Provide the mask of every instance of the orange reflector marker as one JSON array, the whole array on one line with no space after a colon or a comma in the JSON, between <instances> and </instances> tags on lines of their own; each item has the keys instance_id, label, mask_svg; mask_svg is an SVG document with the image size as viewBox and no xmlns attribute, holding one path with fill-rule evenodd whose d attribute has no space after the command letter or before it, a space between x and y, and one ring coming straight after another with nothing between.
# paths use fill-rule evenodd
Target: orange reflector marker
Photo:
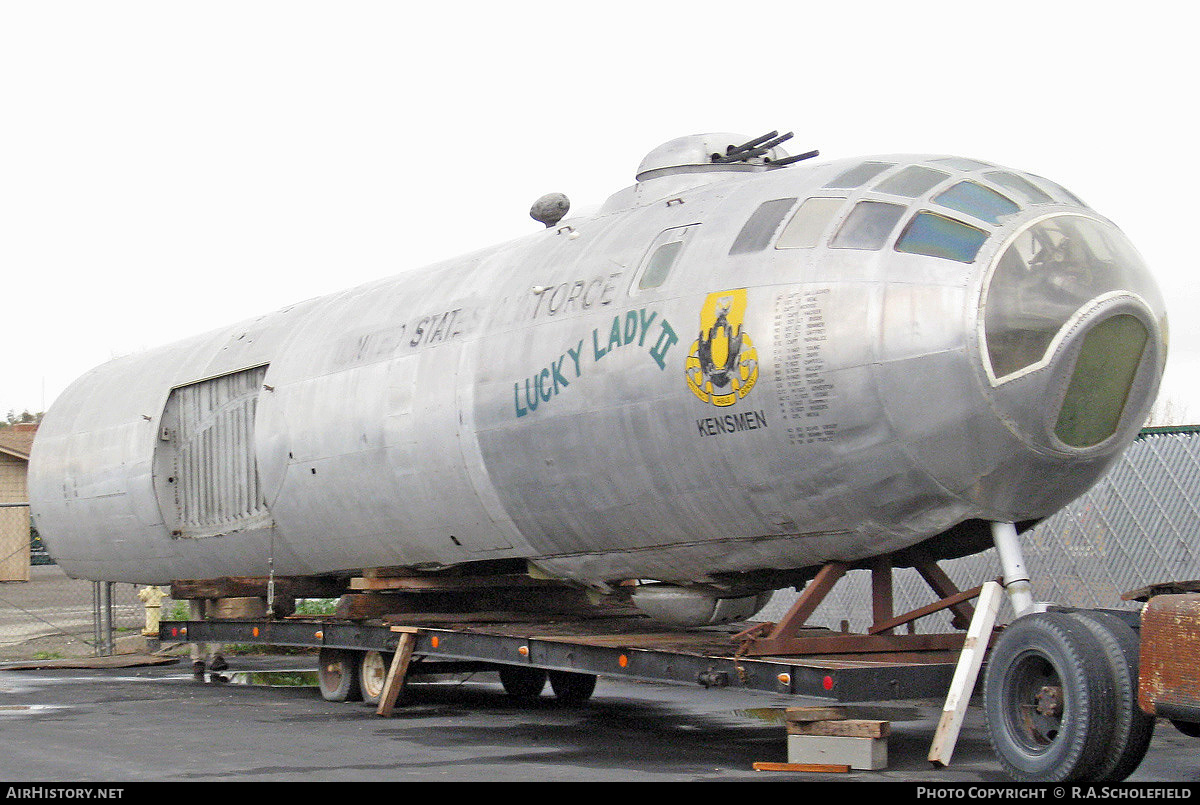
<instances>
[{"instance_id":1,"label":"orange reflector marker","mask_svg":"<svg viewBox=\"0 0 1200 805\"><path fill-rule=\"evenodd\" d=\"M182 636L186 636L187 634L187 628L185 627L181 627L178 633Z\"/></svg>"},{"instance_id":2,"label":"orange reflector marker","mask_svg":"<svg viewBox=\"0 0 1200 805\"><path fill-rule=\"evenodd\" d=\"M523 645L518 648L518 654L523 657L527 657L529 654L529 649L527 645Z\"/></svg>"},{"instance_id":3,"label":"orange reflector marker","mask_svg":"<svg viewBox=\"0 0 1200 805\"><path fill-rule=\"evenodd\" d=\"M252 631L252 635L255 637L259 637L259 628L257 627L253 627Z\"/></svg>"},{"instance_id":4,"label":"orange reflector marker","mask_svg":"<svg viewBox=\"0 0 1200 805\"><path fill-rule=\"evenodd\" d=\"M431 637L431 645L433 648L437 648L440 642L439 637L435 635Z\"/></svg>"},{"instance_id":5,"label":"orange reflector marker","mask_svg":"<svg viewBox=\"0 0 1200 805\"><path fill-rule=\"evenodd\" d=\"M323 640L324 634L323 636L323 631L318 630L314 633L314 637L318 640Z\"/></svg>"},{"instance_id":6,"label":"orange reflector marker","mask_svg":"<svg viewBox=\"0 0 1200 805\"><path fill-rule=\"evenodd\" d=\"M790 685L791 681L790 674L786 673L780 673L777 677L777 679L781 685Z\"/></svg>"},{"instance_id":7,"label":"orange reflector marker","mask_svg":"<svg viewBox=\"0 0 1200 805\"><path fill-rule=\"evenodd\" d=\"M834 684L833 679L830 675L823 678L823 688L828 691L833 689Z\"/></svg>"},{"instance_id":8,"label":"orange reflector marker","mask_svg":"<svg viewBox=\"0 0 1200 805\"><path fill-rule=\"evenodd\" d=\"M625 654L621 654L618 659L618 663L621 668L627 667L628 663L628 658Z\"/></svg>"}]
</instances>

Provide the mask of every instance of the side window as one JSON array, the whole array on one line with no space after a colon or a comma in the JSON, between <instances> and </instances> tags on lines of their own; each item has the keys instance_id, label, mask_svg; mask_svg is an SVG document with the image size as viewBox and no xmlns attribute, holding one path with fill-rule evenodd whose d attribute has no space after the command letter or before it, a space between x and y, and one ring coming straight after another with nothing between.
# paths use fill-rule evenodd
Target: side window
<instances>
[{"instance_id":1,"label":"side window","mask_svg":"<svg viewBox=\"0 0 1200 805\"><path fill-rule=\"evenodd\" d=\"M814 197L806 200L796 211L782 232L776 243L776 249L801 248L812 248L818 245L824 232L832 219L837 215L845 203L846 198Z\"/></svg>"},{"instance_id":2,"label":"side window","mask_svg":"<svg viewBox=\"0 0 1200 805\"><path fill-rule=\"evenodd\" d=\"M798 199L793 197L773 200L762 203L745 224L735 240L729 252L732 255L761 251L767 247L783 219Z\"/></svg>"},{"instance_id":3,"label":"side window","mask_svg":"<svg viewBox=\"0 0 1200 805\"><path fill-rule=\"evenodd\" d=\"M692 233L699 224L667 229L656 238L647 252L638 274L636 289L641 290L656 288L662 285L670 274Z\"/></svg>"}]
</instances>

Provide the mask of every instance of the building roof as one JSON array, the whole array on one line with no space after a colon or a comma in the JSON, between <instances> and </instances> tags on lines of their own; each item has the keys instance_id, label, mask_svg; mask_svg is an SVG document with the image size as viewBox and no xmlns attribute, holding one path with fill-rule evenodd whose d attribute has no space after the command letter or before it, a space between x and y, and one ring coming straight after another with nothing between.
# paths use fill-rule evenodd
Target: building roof
<instances>
[{"instance_id":1,"label":"building roof","mask_svg":"<svg viewBox=\"0 0 1200 805\"><path fill-rule=\"evenodd\" d=\"M0 452L28 462L31 448L37 429L37 424L19 424L0 428Z\"/></svg>"}]
</instances>

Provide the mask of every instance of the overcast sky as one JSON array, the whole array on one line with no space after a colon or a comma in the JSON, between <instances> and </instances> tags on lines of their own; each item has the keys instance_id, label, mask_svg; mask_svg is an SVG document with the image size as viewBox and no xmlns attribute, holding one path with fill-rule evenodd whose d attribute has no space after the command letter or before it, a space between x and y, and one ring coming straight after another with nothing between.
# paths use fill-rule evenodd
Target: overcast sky
<instances>
[{"instance_id":1,"label":"overcast sky","mask_svg":"<svg viewBox=\"0 0 1200 805\"><path fill-rule=\"evenodd\" d=\"M1200 16L1197 4L1046 2L849 2L818 10L805 3L555 3L263 2L69 2L0 0L0 412L45 409L72 380L99 363L414 267L538 231L527 210L536 196L564 191L578 207L594 206L627 184L645 152L673 137L705 131L795 131L792 154L819 147L825 159L901 151L974 156L1055 179L1119 225L1142 253L1168 298L1172 343L1164 394L1200 420L1200 286L1197 275L1196 33Z\"/></svg>"}]
</instances>

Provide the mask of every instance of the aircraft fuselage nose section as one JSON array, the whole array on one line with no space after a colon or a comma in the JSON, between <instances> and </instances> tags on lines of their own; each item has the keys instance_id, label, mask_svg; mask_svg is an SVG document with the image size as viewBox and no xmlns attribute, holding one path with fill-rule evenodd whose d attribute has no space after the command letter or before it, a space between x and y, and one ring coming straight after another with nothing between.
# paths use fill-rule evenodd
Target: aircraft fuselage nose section
<instances>
[{"instance_id":1,"label":"aircraft fuselage nose section","mask_svg":"<svg viewBox=\"0 0 1200 805\"><path fill-rule=\"evenodd\" d=\"M624 580L697 581L724 574L801 570L831 560L856 561L930 540L969 520L1022 521L1048 516L1087 489L1135 436L1156 393L1167 351L1164 301L1137 255L1115 227L1051 181L974 160L933 155L878 156L821 163L785 156L774 133L747 142L732 134L682 138L654 150L638 171L638 183L613 195L596 214L567 217L528 237L322 298L99 367L62 395L43 421L30 463L30 496L39 529L60 564L76 577L154 583L180 578L329 573L365 567L439 567L488 559L527 559L554 576L602 586ZM727 595L750 599L757 590L737 588Z\"/></svg>"}]
</instances>

